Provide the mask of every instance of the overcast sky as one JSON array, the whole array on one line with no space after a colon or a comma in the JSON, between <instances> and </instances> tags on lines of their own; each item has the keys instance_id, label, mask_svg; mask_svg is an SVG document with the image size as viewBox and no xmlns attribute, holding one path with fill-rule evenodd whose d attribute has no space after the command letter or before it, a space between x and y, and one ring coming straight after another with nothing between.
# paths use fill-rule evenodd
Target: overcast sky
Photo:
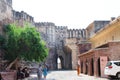
<instances>
[{"instance_id":1,"label":"overcast sky","mask_svg":"<svg viewBox=\"0 0 120 80\"><path fill-rule=\"evenodd\" d=\"M117 17L120 16L120 0L13 0L13 9L17 11L24 11L30 15L34 17L35 22L51 22L55 23L56 26L68 26L69 29L81 29L85 28L91 23L95 20L110 20L112 16L113 17Z\"/></svg>"}]
</instances>

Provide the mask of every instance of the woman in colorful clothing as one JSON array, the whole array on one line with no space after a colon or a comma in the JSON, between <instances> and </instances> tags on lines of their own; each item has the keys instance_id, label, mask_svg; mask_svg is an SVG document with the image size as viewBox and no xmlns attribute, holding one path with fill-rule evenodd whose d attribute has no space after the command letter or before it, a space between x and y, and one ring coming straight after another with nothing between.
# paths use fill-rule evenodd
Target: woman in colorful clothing
<instances>
[{"instance_id":1,"label":"woman in colorful clothing","mask_svg":"<svg viewBox=\"0 0 120 80\"><path fill-rule=\"evenodd\" d=\"M80 73L80 65L77 65L77 74L79 77Z\"/></svg>"},{"instance_id":2,"label":"woman in colorful clothing","mask_svg":"<svg viewBox=\"0 0 120 80\"><path fill-rule=\"evenodd\" d=\"M43 71L44 80L46 80L47 72L47 66L45 65L44 64Z\"/></svg>"}]
</instances>

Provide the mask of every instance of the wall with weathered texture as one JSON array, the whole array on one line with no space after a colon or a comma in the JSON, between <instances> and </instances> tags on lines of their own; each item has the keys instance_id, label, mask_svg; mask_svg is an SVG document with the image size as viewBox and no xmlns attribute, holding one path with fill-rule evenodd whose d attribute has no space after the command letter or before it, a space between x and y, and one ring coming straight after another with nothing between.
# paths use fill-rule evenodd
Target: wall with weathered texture
<instances>
[{"instance_id":1,"label":"wall with weathered texture","mask_svg":"<svg viewBox=\"0 0 120 80\"><path fill-rule=\"evenodd\" d=\"M72 69L76 69L77 67L77 60L78 60L77 56L79 52L78 51L77 44L76 46L77 39L76 38L72 38L70 39L66 39L66 43L65 46L69 47L72 51L71 55L72 57Z\"/></svg>"},{"instance_id":2,"label":"wall with weathered texture","mask_svg":"<svg viewBox=\"0 0 120 80\"><path fill-rule=\"evenodd\" d=\"M81 54L85 52L86 52L91 49L91 43L85 42L81 43L78 43L77 45L79 48L79 54Z\"/></svg>"},{"instance_id":3,"label":"wall with weathered texture","mask_svg":"<svg viewBox=\"0 0 120 80\"><path fill-rule=\"evenodd\" d=\"M114 42L109 42L109 52L110 56L109 59L112 60L116 60L114 61L119 60L120 60L120 41L116 41Z\"/></svg>"},{"instance_id":4,"label":"wall with weathered texture","mask_svg":"<svg viewBox=\"0 0 120 80\"><path fill-rule=\"evenodd\" d=\"M0 34L3 34L3 25L6 24L10 23L12 20L12 0L0 0Z\"/></svg>"},{"instance_id":5,"label":"wall with weathered texture","mask_svg":"<svg viewBox=\"0 0 120 80\"><path fill-rule=\"evenodd\" d=\"M12 5L11 0L10 1L8 0L0 0L0 21L4 20L5 19L10 19L11 21L12 17Z\"/></svg>"},{"instance_id":6,"label":"wall with weathered texture","mask_svg":"<svg viewBox=\"0 0 120 80\"><path fill-rule=\"evenodd\" d=\"M40 33L43 40L45 40L48 48L49 48L49 52L46 63L50 68L51 69L56 69L57 67L57 56L55 50L55 37L56 39L55 28L56 28L54 23L50 22L42 22L38 23L35 23L35 26Z\"/></svg>"}]
</instances>

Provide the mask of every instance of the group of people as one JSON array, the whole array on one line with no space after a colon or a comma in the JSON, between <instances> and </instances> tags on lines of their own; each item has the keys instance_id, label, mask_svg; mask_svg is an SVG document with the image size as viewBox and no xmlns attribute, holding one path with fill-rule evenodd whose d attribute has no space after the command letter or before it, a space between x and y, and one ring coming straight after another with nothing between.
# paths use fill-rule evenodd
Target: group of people
<instances>
[{"instance_id":1,"label":"group of people","mask_svg":"<svg viewBox=\"0 0 120 80\"><path fill-rule=\"evenodd\" d=\"M46 80L47 72L48 72L48 68L46 64L43 65L39 64L39 66L37 70L37 72L38 80L42 80L42 74L44 76L44 80ZM30 76L30 73L28 72L30 72L28 68L27 67L21 68L23 67L19 67L17 71L17 79L22 79L26 78ZM0 75L0 80L1 80L1 76Z\"/></svg>"},{"instance_id":2,"label":"group of people","mask_svg":"<svg viewBox=\"0 0 120 80\"><path fill-rule=\"evenodd\" d=\"M41 80L42 78L42 73L44 77L44 80L46 80L46 78L48 70L47 65L45 64L42 66L40 63L38 70L37 69L38 80Z\"/></svg>"}]
</instances>

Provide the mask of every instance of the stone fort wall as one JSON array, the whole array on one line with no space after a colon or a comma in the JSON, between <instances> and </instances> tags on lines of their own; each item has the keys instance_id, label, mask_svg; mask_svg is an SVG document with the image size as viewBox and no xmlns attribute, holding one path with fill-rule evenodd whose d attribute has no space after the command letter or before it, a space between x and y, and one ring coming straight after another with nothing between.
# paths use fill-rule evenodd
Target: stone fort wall
<instances>
[{"instance_id":1,"label":"stone fort wall","mask_svg":"<svg viewBox=\"0 0 120 80\"><path fill-rule=\"evenodd\" d=\"M7 24L11 22L12 22L12 0L0 0L0 34L3 34L3 25Z\"/></svg>"},{"instance_id":2,"label":"stone fort wall","mask_svg":"<svg viewBox=\"0 0 120 80\"><path fill-rule=\"evenodd\" d=\"M3 29L4 25L8 24L12 22L12 0L0 0L0 35L4 35ZM1 49L0 50L0 70L4 69L3 65L4 65L2 61L3 57L3 55L2 57L3 53Z\"/></svg>"},{"instance_id":3,"label":"stone fort wall","mask_svg":"<svg viewBox=\"0 0 120 80\"><path fill-rule=\"evenodd\" d=\"M14 22L15 23L19 24L17 25L23 26L24 22L28 22L35 26L41 34L42 38L46 41L47 45L50 49L50 51L47 62L51 67L52 69L56 69L57 66L55 66L58 65L56 63L57 59L58 56L61 55L65 58L64 56L65 56L63 49L63 47L67 45L71 50L75 53L71 53L76 55L72 55L73 57L73 62L74 60L75 59L75 64L76 65L77 61L75 58L78 57L77 56L78 51L76 51L77 49L78 48L74 49L73 48L77 47L76 46L76 43L79 42L86 41L91 34L95 32L100 30L103 27L98 25L104 24L102 25L106 25L107 24L103 22L101 23L97 21L98 22L93 22L96 24L91 25L86 29L68 29L67 26L56 26L54 23L50 22L45 22L35 23L34 21L34 17L30 16L30 15L23 11L20 12L18 11L13 10L12 5L12 0L0 0L0 34L3 34L3 25ZM67 42L71 42L69 43L67 44ZM74 67L75 68L77 66L75 66ZM108 21L107 23L109 23ZM70 47L71 46L73 47ZM56 65L55 64L54 66L55 63Z\"/></svg>"},{"instance_id":4,"label":"stone fort wall","mask_svg":"<svg viewBox=\"0 0 120 80\"><path fill-rule=\"evenodd\" d=\"M11 21L12 17L12 11L11 13L12 9L12 0L0 0L0 21L7 19L10 19Z\"/></svg>"}]
</instances>

